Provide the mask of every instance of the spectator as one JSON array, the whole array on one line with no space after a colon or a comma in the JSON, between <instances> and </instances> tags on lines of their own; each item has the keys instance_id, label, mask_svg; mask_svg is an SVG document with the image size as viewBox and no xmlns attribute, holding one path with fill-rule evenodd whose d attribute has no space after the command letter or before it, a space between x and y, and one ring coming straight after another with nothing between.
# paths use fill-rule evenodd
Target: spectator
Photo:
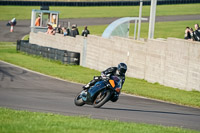
<instances>
[{"instance_id":1,"label":"spectator","mask_svg":"<svg viewBox=\"0 0 200 133\"><path fill-rule=\"evenodd\" d=\"M48 28L46 34L56 35L55 34L55 32L53 28L51 23L48 23L47 26Z\"/></svg>"},{"instance_id":2,"label":"spectator","mask_svg":"<svg viewBox=\"0 0 200 133\"><path fill-rule=\"evenodd\" d=\"M62 30L61 25L58 25L57 30L56 28L56 33L62 34Z\"/></svg>"},{"instance_id":3,"label":"spectator","mask_svg":"<svg viewBox=\"0 0 200 133\"><path fill-rule=\"evenodd\" d=\"M67 30L64 26L62 29L64 36L67 36L68 35Z\"/></svg>"},{"instance_id":4,"label":"spectator","mask_svg":"<svg viewBox=\"0 0 200 133\"><path fill-rule=\"evenodd\" d=\"M77 24L75 24L76 29L77 33L78 36L79 34L79 32Z\"/></svg>"},{"instance_id":5,"label":"spectator","mask_svg":"<svg viewBox=\"0 0 200 133\"><path fill-rule=\"evenodd\" d=\"M71 35L70 34L70 28L68 26L67 31L67 36Z\"/></svg>"},{"instance_id":6,"label":"spectator","mask_svg":"<svg viewBox=\"0 0 200 133\"><path fill-rule=\"evenodd\" d=\"M88 31L87 26L85 26L84 30L82 32L82 36L87 37L88 34L90 34L89 29Z\"/></svg>"},{"instance_id":7,"label":"spectator","mask_svg":"<svg viewBox=\"0 0 200 133\"><path fill-rule=\"evenodd\" d=\"M77 36L75 35L79 35L79 31L78 30L77 25L72 25L72 28L70 32L70 36L75 37Z\"/></svg>"},{"instance_id":8,"label":"spectator","mask_svg":"<svg viewBox=\"0 0 200 133\"><path fill-rule=\"evenodd\" d=\"M193 36L195 41L200 41L200 31L199 24L195 24L194 27L195 27L195 31L193 32Z\"/></svg>"},{"instance_id":9,"label":"spectator","mask_svg":"<svg viewBox=\"0 0 200 133\"><path fill-rule=\"evenodd\" d=\"M37 19L35 21L35 26L40 26L40 23L41 15L39 14Z\"/></svg>"},{"instance_id":10,"label":"spectator","mask_svg":"<svg viewBox=\"0 0 200 133\"><path fill-rule=\"evenodd\" d=\"M61 30L61 34L64 34L65 27L62 27Z\"/></svg>"},{"instance_id":11,"label":"spectator","mask_svg":"<svg viewBox=\"0 0 200 133\"><path fill-rule=\"evenodd\" d=\"M187 27L186 26L184 39L189 40L193 39L192 38L190 31L190 29L191 28Z\"/></svg>"},{"instance_id":12,"label":"spectator","mask_svg":"<svg viewBox=\"0 0 200 133\"><path fill-rule=\"evenodd\" d=\"M17 22L16 19L17 18L14 18L8 22L7 25L8 26L15 26Z\"/></svg>"}]
</instances>

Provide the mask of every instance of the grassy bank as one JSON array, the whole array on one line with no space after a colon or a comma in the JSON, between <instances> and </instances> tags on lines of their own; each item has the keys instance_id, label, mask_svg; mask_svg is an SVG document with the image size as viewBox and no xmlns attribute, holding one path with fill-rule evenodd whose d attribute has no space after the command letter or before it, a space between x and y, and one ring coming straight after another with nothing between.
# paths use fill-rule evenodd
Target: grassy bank
<instances>
[{"instance_id":1,"label":"grassy bank","mask_svg":"<svg viewBox=\"0 0 200 133\"><path fill-rule=\"evenodd\" d=\"M129 123L116 121L102 120L97 120L86 117L79 117L65 116L47 113L48 114L23 111L18 111L2 108L0 108L0 132L3 133L19 133L17 132L24 133L70 133L133 133L131 132L140 133L174 133L198 133L198 131L183 129L175 127L168 127L151 125L147 124L143 124Z\"/></svg>"},{"instance_id":2,"label":"grassy bank","mask_svg":"<svg viewBox=\"0 0 200 133\"><path fill-rule=\"evenodd\" d=\"M94 75L100 75L100 72L79 66L64 65L58 62L53 61L39 57L35 56L32 56L21 53L16 52L16 46L12 43L8 43L4 42L6 43L0 43L0 60L2 60L36 71L49 75L61 78L66 80L71 81L82 83L87 83L92 79ZM186 105L196 107L200 107L200 92L194 91L187 92L187 91L177 89L157 84L148 83L147 81L138 79L132 78L127 77L126 81L123 88L123 92L129 93L133 94L147 97L157 99L174 103L182 105Z\"/></svg>"},{"instance_id":3,"label":"grassy bank","mask_svg":"<svg viewBox=\"0 0 200 133\"><path fill-rule=\"evenodd\" d=\"M164 22L157 22L155 26L155 30L154 37L157 38L165 38L172 37L179 38L183 39L184 38L185 28L188 26L194 29L194 24L199 23L200 23L200 20L191 20L187 21L182 21ZM93 35L97 35L101 36L104 31L108 25L100 25L96 26L88 26L88 28ZM148 38L149 23L142 23L141 26L141 38ZM130 37L133 37L134 35L134 24L131 24L130 27ZM81 26L80 25L79 29L83 29L85 27Z\"/></svg>"},{"instance_id":4,"label":"grassy bank","mask_svg":"<svg viewBox=\"0 0 200 133\"><path fill-rule=\"evenodd\" d=\"M155 26L155 30L154 35L155 38L166 38L171 37L183 39L184 37L185 29L188 25L188 27L192 27L194 30L194 24L199 23L200 23L200 20L190 20L188 21L181 21L163 22L157 22ZM88 30L89 28L91 34L94 35L101 36L108 25L93 25L89 26L88 25ZM141 30L141 38L148 38L148 33L149 23L142 23ZM130 28L129 35L130 38L134 36L134 24L130 24ZM83 30L84 28L84 26L78 26L79 32ZM29 36L28 35L24 38L27 40Z\"/></svg>"},{"instance_id":5,"label":"grassy bank","mask_svg":"<svg viewBox=\"0 0 200 133\"><path fill-rule=\"evenodd\" d=\"M66 7L64 6L60 7L56 6L52 6L51 5L50 10L55 11L60 11L60 18L85 18L106 17L129 17L134 16L132 17L138 16L139 12L139 6L118 6L88 7ZM182 15L199 14L199 10L200 4L182 4L180 5L158 5L156 14L157 16L174 15ZM0 6L0 12L1 12L0 16L0 20L11 20L14 16L17 20L24 19L31 19L31 13L32 9L40 9L40 6ZM143 6L143 11L142 16L149 16L150 12L150 6Z\"/></svg>"}]
</instances>

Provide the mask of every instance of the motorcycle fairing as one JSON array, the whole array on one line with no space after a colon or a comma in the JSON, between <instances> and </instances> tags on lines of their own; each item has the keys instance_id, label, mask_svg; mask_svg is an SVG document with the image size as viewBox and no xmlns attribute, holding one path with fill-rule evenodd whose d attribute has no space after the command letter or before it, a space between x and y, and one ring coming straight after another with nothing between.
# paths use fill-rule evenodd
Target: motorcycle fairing
<instances>
[{"instance_id":1,"label":"motorcycle fairing","mask_svg":"<svg viewBox=\"0 0 200 133\"><path fill-rule=\"evenodd\" d=\"M93 104L95 98L98 93L102 90L106 88L106 84L105 81L99 81L87 91L87 95L84 99L83 97L83 101L89 104Z\"/></svg>"}]
</instances>

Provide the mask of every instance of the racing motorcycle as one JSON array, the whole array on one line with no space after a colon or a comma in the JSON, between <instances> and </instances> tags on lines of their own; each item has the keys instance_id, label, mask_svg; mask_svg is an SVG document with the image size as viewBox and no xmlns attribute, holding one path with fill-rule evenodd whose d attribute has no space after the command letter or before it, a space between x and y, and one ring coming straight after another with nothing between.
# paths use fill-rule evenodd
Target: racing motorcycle
<instances>
[{"instance_id":1,"label":"racing motorcycle","mask_svg":"<svg viewBox=\"0 0 200 133\"><path fill-rule=\"evenodd\" d=\"M83 106L85 104L93 105L94 108L99 108L104 105L104 104L110 100L113 102L117 101L118 99L119 94L121 89L121 79L119 77L115 76L111 76L111 78L106 78L99 81L95 83L95 85L90 87L88 90L83 90L75 97L74 101L75 105L79 106Z\"/></svg>"}]
</instances>

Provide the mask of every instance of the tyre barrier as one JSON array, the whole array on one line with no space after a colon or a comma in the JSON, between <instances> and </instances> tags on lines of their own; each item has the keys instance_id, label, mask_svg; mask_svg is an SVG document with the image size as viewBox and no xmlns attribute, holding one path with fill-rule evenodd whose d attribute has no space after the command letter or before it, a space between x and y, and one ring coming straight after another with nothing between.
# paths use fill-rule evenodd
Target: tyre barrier
<instances>
[{"instance_id":1,"label":"tyre barrier","mask_svg":"<svg viewBox=\"0 0 200 133\"><path fill-rule=\"evenodd\" d=\"M64 50L62 50L54 48L41 46L34 44L30 44L29 41L19 40L17 40L17 43L16 50L19 51L32 55L40 56L46 58L53 60L57 60L62 62L63 64L78 65L80 64L80 53Z\"/></svg>"}]
</instances>

